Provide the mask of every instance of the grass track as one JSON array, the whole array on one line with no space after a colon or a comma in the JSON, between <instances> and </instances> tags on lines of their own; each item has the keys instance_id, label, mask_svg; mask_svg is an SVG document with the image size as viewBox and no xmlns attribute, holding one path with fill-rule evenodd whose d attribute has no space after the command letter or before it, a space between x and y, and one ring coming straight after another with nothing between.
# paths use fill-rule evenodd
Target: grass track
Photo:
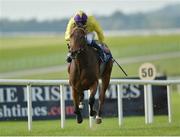
<instances>
[{"instance_id":1,"label":"grass track","mask_svg":"<svg viewBox=\"0 0 180 137\"><path fill-rule=\"evenodd\" d=\"M18 122L14 121L14 122L9 121L5 122L0 121L0 135L7 136L13 136L11 135L22 136L34 135L45 136L56 136L54 135L63 136L61 135L66 136L66 135L71 136L105 136L103 135L110 136L122 136L120 135L127 136L141 135L152 136L150 135L157 136L162 136L169 135L171 136L176 135L180 135L180 112L179 108L180 104L180 96L177 92L173 92L172 96L173 118L173 122L169 124L167 116L156 116L154 119L154 123L147 126L144 122L144 117L125 117L123 123L122 127L118 127L118 122L117 118L105 118L104 117L103 122L100 126L95 124L92 129L89 129L88 124L88 119L85 119L82 124L78 125L77 123L76 125L75 119L70 119L66 120L65 128L63 129L60 128L60 121L58 120L37 121L33 121L33 130L30 132L27 131L27 122L22 121Z\"/></svg>"},{"instance_id":2,"label":"grass track","mask_svg":"<svg viewBox=\"0 0 180 137\"><path fill-rule=\"evenodd\" d=\"M67 48L64 40L62 36L40 36L36 37L12 37L14 38L2 37L0 39L0 73L11 71L16 71L36 68L47 67L57 65L62 65L66 64L65 60L67 51ZM159 36L153 35L155 36L130 36L126 37L116 36L106 38L106 42L110 48L114 57L117 59L133 57L145 55L151 55L155 54L164 53L176 52L180 51L180 38L179 40L180 35ZM171 58L171 59L152 61L158 67L158 71L164 72L169 76L173 76L180 75L180 68L179 57L175 58ZM19 77L17 78L34 79L61 79L67 78L67 70L60 72L53 72L45 74L36 75ZM137 76L138 69L141 63L135 63L131 64L123 65L123 68L128 71L129 76ZM123 77L123 74L116 65L114 65L112 75L112 77Z\"/></svg>"},{"instance_id":3,"label":"grass track","mask_svg":"<svg viewBox=\"0 0 180 137\"><path fill-rule=\"evenodd\" d=\"M131 136L136 135L180 135L180 95L175 91L172 98L173 110L173 123L168 124L167 120L167 116L161 116L155 117L155 122L150 125L144 125L144 117L125 117L123 126L119 128L117 118L104 118L102 125L96 125L91 129L88 128L88 119L84 120L83 124L79 125L75 123L75 119L69 119L66 121L66 125L65 129L60 129L60 120L44 121L33 121L33 131L28 133L27 128L27 122L23 121L19 122L13 122L9 121L5 122L0 121L0 136L10 136L14 135L18 136L29 135L70 135L68 136L75 135L95 135L100 136L107 135L122 135L126 136L127 135ZM17 70L51 66L65 64L64 59L67 51L65 43L62 37L17 37L15 38L0 38L0 72L14 71ZM110 48L115 58L139 56L142 55L148 55L169 52L180 51L180 35L172 35L170 36L151 36L113 37L108 37L106 41ZM176 75L180 75L180 67L179 58L172 59L152 61L156 66L157 64L159 70L168 74L168 76ZM44 75L40 75L25 77L23 78L53 79L67 78L67 72L57 73L58 72ZM140 63L131 64L123 66L127 71L130 76L137 76L137 71ZM122 75L118 68L114 66L112 76L121 77Z\"/></svg>"},{"instance_id":4,"label":"grass track","mask_svg":"<svg viewBox=\"0 0 180 137\"><path fill-rule=\"evenodd\" d=\"M66 44L62 36L41 36L37 37L12 37L14 38L1 37L0 40L1 45L0 46L0 72L15 71L13 70L27 69L41 67L46 67L56 65L60 65L65 64L65 60L67 49ZM179 40L180 35L171 35L169 36L134 36L124 37L118 36L120 37L107 37L106 42L110 48L114 57L117 58L127 57L131 57L145 55L149 55L162 53L180 51L180 38Z\"/></svg>"}]
</instances>

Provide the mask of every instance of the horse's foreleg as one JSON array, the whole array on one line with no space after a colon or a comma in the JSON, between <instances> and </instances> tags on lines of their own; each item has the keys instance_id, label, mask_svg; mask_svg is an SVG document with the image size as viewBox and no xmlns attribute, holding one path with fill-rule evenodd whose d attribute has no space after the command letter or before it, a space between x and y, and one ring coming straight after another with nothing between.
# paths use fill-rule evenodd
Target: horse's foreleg
<instances>
[{"instance_id":1,"label":"horse's foreleg","mask_svg":"<svg viewBox=\"0 0 180 137\"><path fill-rule=\"evenodd\" d=\"M99 107L98 112L96 118L96 123L99 124L102 122L102 117L101 119L103 107L105 99L105 93L109 85L110 77L112 69L112 62L109 62L109 64L107 64L106 69L102 77L102 86L100 90L99 101Z\"/></svg>"},{"instance_id":2,"label":"horse's foreleg","mask_svg":"<svg viewBox=\"0 0 180 137\"><path fill-rule=\"evenodd\" d=\"M79 109L83 109L84 106L83 101L84 97L84 93L83 92L80 94L79 101Z\"/></svg>"},{"instance_id":3,"label":"horse's foreleg","mask_svg":"<svg viewBox=\"0 0 180 137\"><path fill-rule=\"evenodd\" d=\"M99 124L102 122L102 116L101 118L103 106L105 98L105 92L107 88L105 88L102 82L102 86L100 90L100 91L99 95L100 93L99 98L99 105L98 112L96 118L96 123Z\"/></svg>"},{"instance_id":4,"label":"horse's foreleg","mask_svg":"<svg viewBox=\"0 0 180 137\"><path fill-rule=\"evenodd\" d=\"M76 116L77 122L78 123L82 123L83 119L79 108L79 98L78 91L77 90L73 88L72 92L73 90L73 95L74 109L75 109L74 112L75 113L77 117Z\"/></svg>"},{"instance_id":5,"label":"horse's foreleg","mask_svg":"<svg viewBox=\"0 0 180 137\"><path fill-rule=\"evenodd\" d=\"M90 116L95 116L96 114L96 112L93 108L95 101L95 97L94 97L96 93L98 84L98 81L97 81L91 86L90 91L91 92L90 95L89 99L90 111Z\"/></svg>"}]
</instances>

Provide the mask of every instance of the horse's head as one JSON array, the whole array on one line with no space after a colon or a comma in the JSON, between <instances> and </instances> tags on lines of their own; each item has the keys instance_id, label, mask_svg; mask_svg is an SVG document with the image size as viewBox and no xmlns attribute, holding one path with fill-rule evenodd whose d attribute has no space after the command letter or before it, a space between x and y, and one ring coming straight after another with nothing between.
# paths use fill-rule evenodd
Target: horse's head
<instances>
[{"instance_id":1,"label":"horse's head","mask_svg":"<svg viewBox=\"0 0 180 137\"><path fill-rule=\"evenodd\" d=\"M75 27L72 31L70 37L70 52L73 54L78 54L85 49L86 43L87 45L86 38L86 32L84 28L80 27Z\"/></svg>"}]
</instances>

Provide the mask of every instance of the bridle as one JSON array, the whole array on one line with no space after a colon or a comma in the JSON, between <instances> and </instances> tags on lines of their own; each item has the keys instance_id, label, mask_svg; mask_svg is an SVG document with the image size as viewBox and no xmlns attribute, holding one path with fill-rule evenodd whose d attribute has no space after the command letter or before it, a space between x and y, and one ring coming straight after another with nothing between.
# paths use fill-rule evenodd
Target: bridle
<instances>
[{"instance_id":1,"label":"bridle","mask_svg":"<svg viewBox=\"0 0 180 137\"><path fill-rule=\"evenodd\" d=\"M72 58L72 59L76 59L80 53L82 53L85 49L84 45L83 48L79 48L79 49L74 51L70 51ZM82 46L81 45L81 47L82 47Z\"/></svg>"},{"instance_id":2,"label":"bridle","mask_svg":"<svg viewBox=\"0 0 180 137\"><path fill-rule=\"evenodd\" d=\"M71 50L71 48L69 48L69 51L71 53L72 59L76 59L80 53L82 53L83 51L85 51L85 45L81 45L77 50L73 51ZM76 29L79 29L82 30L84 33L86 33L85 29L81 27L75 27L70 35L71 38L74 33ZM71 47L71 46L70 47Z\"/></svg>"}]
</instances>

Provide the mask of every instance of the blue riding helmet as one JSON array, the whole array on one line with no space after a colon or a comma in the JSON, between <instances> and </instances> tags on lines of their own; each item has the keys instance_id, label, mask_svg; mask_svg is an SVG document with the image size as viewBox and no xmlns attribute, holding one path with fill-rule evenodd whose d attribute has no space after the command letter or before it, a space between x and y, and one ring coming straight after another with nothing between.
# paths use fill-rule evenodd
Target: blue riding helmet
<instances>
[{"instance_id":1,"label":"blue riding helmet","mask_svg":"<svg viewBox=\"0 0 180 137\"><path fill-rule=\"evenodd\" d=\"M88 18L86 14L82 11L78 11L74 17L74 20L77 25L85 25L87 21L87 17Z\"/></svg>"}]
</instances>

